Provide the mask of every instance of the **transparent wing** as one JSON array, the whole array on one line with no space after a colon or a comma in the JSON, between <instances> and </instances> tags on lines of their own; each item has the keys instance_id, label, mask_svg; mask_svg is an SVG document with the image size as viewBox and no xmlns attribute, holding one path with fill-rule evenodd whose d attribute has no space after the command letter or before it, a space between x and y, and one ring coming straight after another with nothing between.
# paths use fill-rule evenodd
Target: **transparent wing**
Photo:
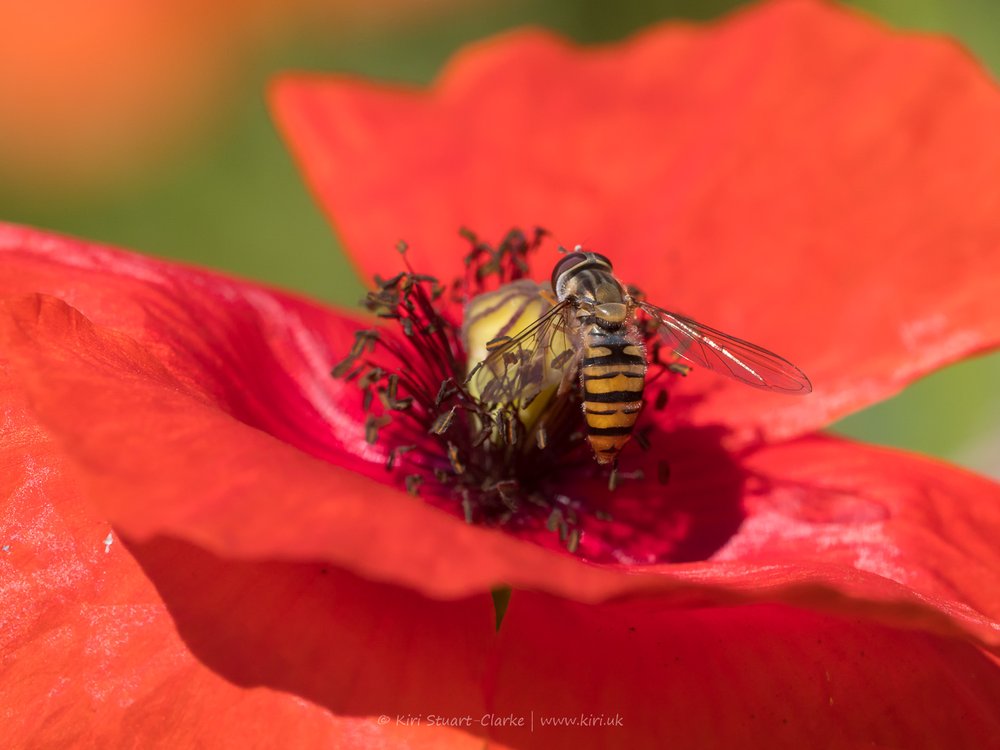
<instances>
[{"instance_id":1,"label":"transparent wing","mask_svg":"<svg viewBox=\"0 0 1000 750\"><path fill-rule=\"evenodd\" d=\"M471 392L479 397L481 401L492 404L520 402L522 409L544 389L568 382L572 378L579 360L578 348L574 344L566 316L573 304L565 300L555 305L542 316L512 337L502 337L487 343L488 356L473 368L466 380Z\"/></svg>"},{"instance_id":2,"label":"transparent wing","mask_svg":"<svg viewBox=\"0 0 1000 750\"><path fill-rule=\"evenodd\" d=\"M812 386L806 375L792 363L772 352L697 322L691 319L641 301L637 306L660 324L656 331L663 343L679 356L693 363L751 386L767 390L790 394L805 394L811 392Z\"/></svg>"}]
</instances>

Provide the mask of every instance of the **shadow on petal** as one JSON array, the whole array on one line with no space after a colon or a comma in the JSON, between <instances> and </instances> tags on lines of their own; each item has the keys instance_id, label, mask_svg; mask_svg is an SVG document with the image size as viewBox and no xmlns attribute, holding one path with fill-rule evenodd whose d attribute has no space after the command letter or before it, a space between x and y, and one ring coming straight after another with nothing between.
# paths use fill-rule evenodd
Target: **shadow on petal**
<instances>
[{"instance_id":1,"label":"shadow on petal","mask_svg":"<svg viewBox=\"0 0 1000 750\"><path fill-rule=\"evenodd\" d=\"M633 445L627 447L621 461L621 471L627 477L630 473L641 472L641 478L623 479L620 487L612 493L607 488L607 479L600 475L572 489L586 499L590 512L585 518L580 550L582 556L592 561L643 564L707 560L736 533L745 516L742 504L743 489L747 475L734 456L722 447L725 430L720 427L697 428L683 427L668 431L654 431L649 434L650 450L644 451ZM601 521L593 513L610 516L611 521Z\"/></svg>"},{"instance_id":2,"label":"shadow on petal","mask_svg":"<svg viewBox=\"0 0 1000 750\"><path fill-rule=\"evenodd\" d=\"M161 539L127 546L156 587L191 652L207 666L240 686L261 686L291 692L340 714L366 715L407 713L456 715L482 712L483 701L481 688L484 661L495 639L493 605L488 594L450 602L433 601L404 588L367 581L331 565L279 562L247 562L224 560L186 542Z\"/></svg>"}]
</instances>

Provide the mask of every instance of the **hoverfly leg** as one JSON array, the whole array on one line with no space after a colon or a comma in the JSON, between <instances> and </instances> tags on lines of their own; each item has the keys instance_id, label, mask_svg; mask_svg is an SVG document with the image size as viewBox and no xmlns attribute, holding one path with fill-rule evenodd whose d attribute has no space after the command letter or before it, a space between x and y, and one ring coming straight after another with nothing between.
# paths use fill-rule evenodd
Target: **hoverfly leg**
<instances>
[{"instance_id":1,"label":"hoverfly leg","mask_svg":"<svg viewBox=\"0 0 1000 750\"><path fill-rule=\"evenodd\" d=\"M541 450L545 450L548 444L548 436L544 425L539 425L539 426L535 434L537 447Z\"/></svg>"},{"instance_id":2,"label":"hoverfly leg","mask_svg":"<svg viewBox=\"0 0 1000 750\"><path fill-rule=\"evenodd\" d=\"M577 386L578 378L578 374L574 368L567 368L564 373L557 391L557 396L560 397L564 396Z\"/></svg>"},{"instance_id":3,"label":"hoverfly leg","mask_svg":"<svg viewBox=\"0 0 1000 750\"><path fill-rule=\"evenodd\" d=\"M652 354L649 360L651 365L656 365L661 368L653 378L647 381L647 385L653 383L664 371L681 376L687 376L691 370L691 366L681 363L679 359L676 355L669 361L664 361L661 357L662 347L659 340L652 345Z\"/></svg>"},{"instance_id":4,"label":"hoverfly leg","mask_svg":"<svg viewBox=\"0 0 1000 750\"><path fill-rule=\"evenodd\" d=\"M609 477L609 482L608 486L610 491L614 491L620 486L623 480L642 480L644 477L644 472L640 469L627 472L621 472L618 468L617 461L615 461Z\"/></svg>"},{"instance_id":5,"label":"hoverfly leg","mask_svg":"<svg viewBox=\"0 0 1000 750\"><path fill-rule=\"evenodd\" d=\"M620 483L620 478L618 468L617 457L612 463L612 465L608 481L608 489L612 492L616 491Z\"/></svg>"},{"instance_id":6,"label":"hoverfly leg","mask_svg":"<svg viewBox=\"0 0 1000 750\"><path fill-rule=\"evenodd\" d=\"M651 427L647 426L633 433L633 438L642 451L648 451L650 447L649 433Z\"/></svg>"},{"instance_id":7,"label":"hoverfly leg","mask_svg":"<svg viewBox=\"0 0 1000 750\"><path fill-rule=\"evenodd\" d=\"M647 389L654 384L662 377L664 373L669 371L669 367L670 363L664 362L661 358L662 344L657 339L649 348L650 353L649 360L650 367L656 366L656 372L651 377L647 378L645 385Z\"/></svg>"},{"instance_id":8,"label":"hoverfly leg","mask_svg":"<svg viewBox=\"0 0 1000 750\"><path fill-rule=\"evenodd\" d=\"M690 366L677 362L673 362L666 365L666 370L673 374L679 375L685 377L689 374L692 368Z\"/></svg>"}]
</instances>

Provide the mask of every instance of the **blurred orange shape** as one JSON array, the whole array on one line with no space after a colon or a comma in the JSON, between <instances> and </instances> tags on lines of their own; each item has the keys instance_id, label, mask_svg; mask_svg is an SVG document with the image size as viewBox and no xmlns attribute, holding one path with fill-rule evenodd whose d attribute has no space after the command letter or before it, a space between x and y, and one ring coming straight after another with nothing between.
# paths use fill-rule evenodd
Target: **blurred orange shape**
<instances>
[{"instance_id":1,"label":"blurred orange shape","mask_svg":"<svg viewBox=\"0 0 1000 750\"><path fill-rule=\"evenodd\" d=\"M0 178L17 182L19 188L88 187L112 182L179 152L228 105L238 78L262 46L288 30L295 21L328 29L352 19L379 22L450 3L440 0L415 7L393 0L370 3L323 0L224 0L206 3L189 0L43 0L34 3L4 2L0 8Z\"/></svg>"},{"instance_id":2,"label":"blurred orange shape","mask_svg":"<svg viewBox=\"0 0 1000 750\"><path fill-rule=\"evenodd\" d=\"M247 27L236 3L213 4L185 2L110 0L66 0L62 2L5 3L0 15L4 41L0 48L0 162L7 173L36 184L71 184L104 179L163 156L163 150L181 142L203 123L218 101L245 44Z\"/></svg>"}]
</instances>

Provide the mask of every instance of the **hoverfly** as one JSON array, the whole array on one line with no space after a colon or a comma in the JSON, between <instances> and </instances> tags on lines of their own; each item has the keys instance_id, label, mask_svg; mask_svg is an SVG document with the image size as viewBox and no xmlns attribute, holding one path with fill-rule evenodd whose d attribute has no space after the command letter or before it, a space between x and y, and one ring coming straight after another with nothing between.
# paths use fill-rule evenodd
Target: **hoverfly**
<instances>
[{"instance_id":1,"label":"hoverfly","mask_svg":"<svg viewBox=\"0 0 1000 750\"><path fill-rule=\"evenodd\" d=\"M551 293L533 282L516 282L532 286L535 298L548 297L545 312L512 336L503 334L486 343L487 356L472 369L466 382L485 404L527 404L546 389L557 386L563 394L579 380L589 443L599 464L613 463L630 437L642 406L647 363L644 339L637 322L637 311L643 311L655 326L659 341L680 358L753 387L786 394L806 394L813 389L807 376L792 363L765 349L633 297L613 273L612 263L605 256L578 248L560 259L552 271ZM503 288L471 300L466 310L466 322L482 317L502 304L496 297L513 293Z\"/></svg>"}]
</instances>

